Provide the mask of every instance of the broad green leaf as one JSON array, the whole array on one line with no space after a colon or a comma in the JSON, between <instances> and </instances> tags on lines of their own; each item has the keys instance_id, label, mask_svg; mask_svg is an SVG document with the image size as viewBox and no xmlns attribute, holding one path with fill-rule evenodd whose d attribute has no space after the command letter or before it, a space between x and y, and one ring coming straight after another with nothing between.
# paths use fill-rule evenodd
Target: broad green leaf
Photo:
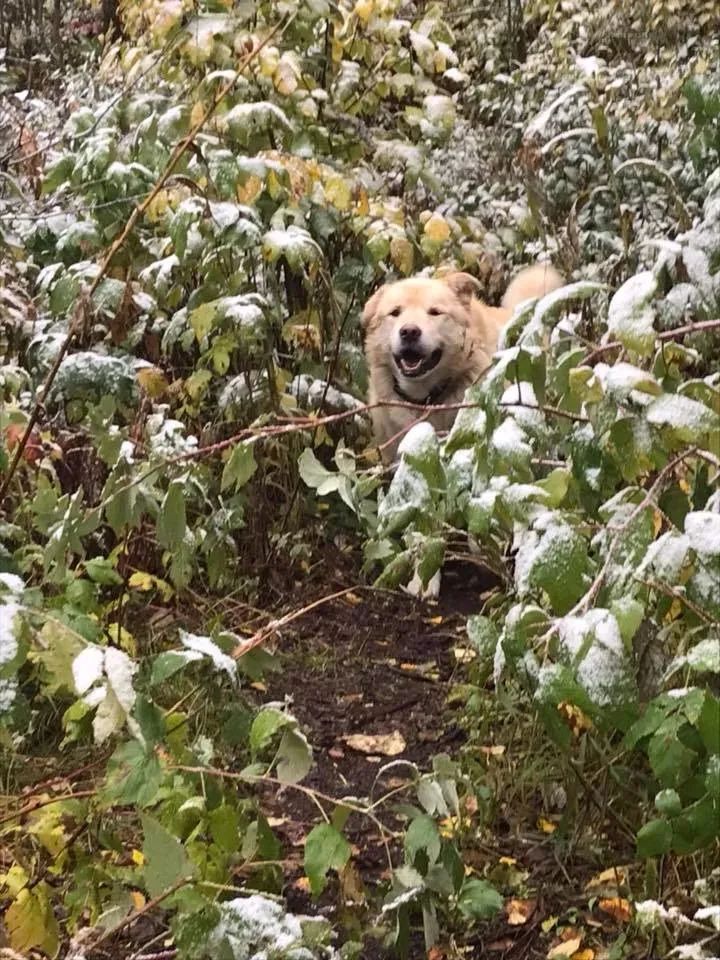
<instances>
[{"instance_id":1,"label":"broad green leaf","mask_svg":"<svg viewBox=\"0 0 720 960\"><path fill-rule=\"evenodd\" d=\"M277 732L285 727L294 724L294 720L285 713L273 707L267 707L260 711L253 722L250 733L250 749L256 753L264 749L271 741Z\"/></svg>"},{"instance_id":2,"label":"broad green leaf","mask_svg":"<svg viewBox=\"0 0 720 960\"><path fill-rule=\"evenodd\" d=\"M428 863L435 863L439 857L441 849L441 841L435 821L430 816L421 816L415 818L408 827L405 837L405 850L411 863L415 863L417 854L422 850L426 855Z\"/></svg>"},{"instance_id":3,"label":"broad green leaf","mask_svg":"<svg viewBox=\"0 0 720 960\"><path fill-rule=\"evenodd\" d=\"M649 423L659 426L666 426L672 429L680 441L695 442L720 429L720 416L702 403L677 394L664 394L653 401L646 409L646 418Z\"/></svg>"},{"instance_id":4,"label":"broad green leaf","mask_svg":"<svg viewBox=\"0 0 720 960\"><path fill-rule=\"evenodd\" d=\"M161 505L156 528L157 539L161 546L172 550L183 542L186 531L186 515L185 496L183 484L180 480L174 480L170 484Z\"/></svg>"},{"instance_id":5,"label":"broad green leaf","mask_svg":"<svg viewBox=\"0 0 720 960\"><path fill-rule=\"evenodd\" d=\"M310 770L312 765L312 750L305 736L299 730L289 728L284 730L277 753L278 761L276 773L280 780L287 783L296 783L302 780Z\"/></svg>"},{"instance_id":6,"label":"broad green leaf","mask_svg":"<svg viewBox=\"0 0 720 960\"><path fill-rule=\"evenodd\" d=\"M669 852L672 844L673 832L672 828L666 820L656 819L648 822L641 828L637 835L637 853L639 857L653 857Z\"/></svg>"},{"instance_id":7,"label":"broad green leaf","mask_svg":"<svg viewBox=\"0 0 720 960\"><path fill-rule=\"evenodd\" d=\"M656 794L654 803L657 810L661 815L668 817L678 816L682 809L682 802L676 790L672 789L664 789Z\"/></svg>"},{"instance_id":8,"label":"broad green leaf","mask_svg":"<svg viewBox=\"0 0 720 960\"><path fill-rule=\"evenodd\" d=\"M497 915L502 908L504 900L500 893L488 882L478 879L468 879L463 885L458 900L458 907L463 915L473 920L488 920Z\"/></svg>"},{"instance_id":9,"label":"broad green leaf","mask_svg":"<svg viewBox=\"0 0 720 960\"><path fill-rule=\"evenodd\" d=\"M330 869L341 870L350 859L351 851L350 845L340 832L329 823L323 823L318 825L308 834L305 845L304 858L304 869L309 880L312 893L316 896L320 894L325 887L327 874Z\"/></svg>"},{"instance_id":10,"label":"broad green leaf","mask_svg":"<svg viewBox=\"0 0 720 960\"><path fill-rule=\"evenodd\" d=\"M236 491L245 485L257 469L253 450L248 444L240 443L234 447L224 467L220 486L223 491L233 484Z\"/></svg>"},{"instance_id":11,"label":"broad green leaf","mask_svg":"<svg viewBox=\"0 0 720 960\"><path fill-rule=\"evenodd\" d=\"M152 816L145 814L142 818L142 826L144 838L143 853L145 860L144 878L147 890L151 897L157 897L169 889L180 879L192 876L194 869L180 841Z\"/></svg>"}]
</instances>

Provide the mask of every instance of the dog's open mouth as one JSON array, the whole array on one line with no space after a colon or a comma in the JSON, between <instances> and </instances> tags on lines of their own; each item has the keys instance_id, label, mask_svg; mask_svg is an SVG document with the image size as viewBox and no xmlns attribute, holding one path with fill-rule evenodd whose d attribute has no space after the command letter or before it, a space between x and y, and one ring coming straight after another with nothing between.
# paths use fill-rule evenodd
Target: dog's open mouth
<instances>
[{"instance_id":1,"label":"dog's open mouth","mask_svg":"<svg viewBox=\"0 0 720 960\"><path fill-rule=\"evenodd\" d=\"M406 348L399 354L393 355L399 370L405 377L412 378L421 376L436 367L440 360L442 355L442 349L435 349L431 354L427 355L411 348Z\"/></svg>"}]
</instances>

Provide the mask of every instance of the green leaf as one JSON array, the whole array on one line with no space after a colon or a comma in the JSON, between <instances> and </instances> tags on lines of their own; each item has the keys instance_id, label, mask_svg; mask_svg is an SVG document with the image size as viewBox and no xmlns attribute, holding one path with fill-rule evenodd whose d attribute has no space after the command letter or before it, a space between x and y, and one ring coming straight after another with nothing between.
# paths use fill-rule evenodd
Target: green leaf
<instances>
[{"instance_id":1,"label":"green leaf","mask_svg":"<svg viewBox=\"0 0 720 960\"><path fill-rule=\"evenodd\" d=\"M643 858L655 856L666 853L671 849L673 833L672 828L666 820L654 819L645 824L637 834L636 843L638 856Z\"/></svg>"},{"instance_id":2,"label":"green leaf","mask_svg":"<svg viewBox=\"0 0 720 960\"><path fill-rule=\"evenodd\" d=\"M250 732L250 747L254 754L260 752L268 745L279 730L294 723L293 719L285 713L273 707L267 707L258 714L253 722Z\"/></svg>"},{"instance_id":3,"label":"green leaf","mask_svg":"<svg viewBox=\"0 0 720 960\"><path fill-rule=\"evenodd\" d=\"M123 584L122 577L117 573L112 562L106 558L98 557L85 561L85 569L90 579L94 582L103 586L114 586Z\"/></svg>"},{"instance_id":4,"label":"green leaf","mask_svg":"<svg viewBox=\"0 0 720 960\"><path fill-rule=\"evenodd\" d=\"M318 489L329 479L337 480L336 474L330 471L321 464L310 447L306 447L303 451L298 460L298 464L300 476L306 485L314 489Z\"/></svg>"},{"instance_id":5,"label":"green leaf","mask_svg":"<svg viewBox=\"0 0 720 960\"><path fill-rule=\"evenodd\" d=\"M708 794L716 799L720 799L720 755L715 754L708 759L707 766L705 784Z\"/></svg>"},{"instance_id":6,"label":"green leaf","mask_svg":"<svg viewBox=\"0 0 720 960\"><path fill-rule=\"evenodd\" d=\"M248 444L240 443L233 450L223 469L221 484L222 492L234 483L235 492L245 485L255 472L257 468L252 447Z\"/></svg>"},{"instance_id":7,"label":"green leaf","mask_svg":"<svg viewBox=\"0 0 720 960\"><path fill-rule=\"evenodd\" d=\"M318 825L311 831L306 840L304 858L304 868L314 895L319 895L325 887L327 874L330 869L341 870L350 859L351 851L350 845L340 832L328 822Z\"/></svg>"},{"instance_id":8,"label":"green leaf","mask_svg":"<svg viewBox=\"0 0 720 960\"><path fill-rule=\"evenodd\" d=\"M503 898L497 890L489 883L483 880L475 879L465 880L461 890L458 902L459 909L464 916L474 920L488 920L497 915L503 906Z\"/></svg>"},{"instance_id":9,"label":"green leaf","mask_svg":"<svg viewBox=\"0 0 720 960\"><path fill-rule=\"evenodd\" d=\"M405 849L410 862L415 864L415 858L420 851L424 851L430 864L436 862L440 854L441 848L441 841L435 821L430 817L424 815L415 818L410 824L405 835Z\"/></svg>"},{"instance_id":10,"label":"green leaf","mask_svg":"<svg viewBox=\"0 0 720 960\"><path fill-rule=\"evenodd\" d=\"M648 748L648 757L654 773L660 783L664 786L670 788L677 788L687 781L697 762L698 755L678 739L673 725L666 731L662 728L653 736Z\"/></svg>"},{"instance_id":11,"label":"green leaf","mask_svg":"<svg viewBox=\"0 0 720 960\"><path fill-rule=\"evenodd\" d=\"M155 818L145 813L142 817L142 825L144 837L143 852L146 862L144 873L146 888L151 897L157 897L169 889L181 878L193 876L193 868L180 841L166 830Z\"/></svg>"},{"instance_id":12,"label":"green leaf","mask_svg":"<svg viewBox=\"0 0 720 960\"><path fill-rule=\"evenodd\" d=\"M707 690L701 712L697 722L697 729L709 754L720 754L720 700Z\"/></svg>"},{"instance_id":13,"label":"green leaf","mask_svg":"<svg viewBox=\"0 0 720 960\"><path fill-rule=\"evenodd\" d=\"M184 491L182 482L178 480L173 480L170 485L161 505L156 528L157 539L161 546L172 549L183 543L186 530L186 512Z\"/></svg>"},{"instance_id":14,"label":"green leaf","mask_svg":"<svg viewBox=\"0 0 720 960\"><path fill-rule=\"evenodd\" d=\"M627 644L631 642L641 623L645 614L644 606L637 600L631 597L624 597L613 600L610 609L618 624L623 641Z\"/></svg>"},{"instance_id":15,"label":"green leaf","mask_svg":"<svg viewBox=\"0 0 720 960\"><path fill-rule=\"evenodd\" d=\"M682 809L682 804L679 794L673 789L665 789L656 794L654 803L657 811L665 817L673 817L678 815Z\"/></svg>"},{"instance_id":16,"label":"green leaf","mask_svg":"<svg viewBox=\"0 0 720 960\"><path fill-rule=\"evenodd\" d=\"M286 729L281 739L278 751L277 778L286 783L296 783L302 780L310 770L312 765L312 750L305 736L298 729Z\"/></svg>"},{"instance_id":17,"label":"green leaf","mask_svg":"<svg viewBox=\"0 0 720 960\"><path fill-rule=\"evenodd\" d=\"M209 830L213 840L222 850L232 853L238 850L241 838L240 815L237 807L224 803L208 813Z\"/></svg>"}]
</instances>

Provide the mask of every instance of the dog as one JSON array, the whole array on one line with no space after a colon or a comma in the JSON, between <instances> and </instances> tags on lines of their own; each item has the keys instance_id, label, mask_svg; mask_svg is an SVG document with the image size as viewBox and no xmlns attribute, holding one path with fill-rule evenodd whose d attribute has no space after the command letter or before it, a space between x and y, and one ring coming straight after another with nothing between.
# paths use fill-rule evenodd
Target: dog
<instances>
[{"instance_id":1,"label":"dog","mask_svg":"<svg viewBox=\"0 0 720 960\"><path fill-rule=\"evenodd\" d=\"M564 285L563 279L550 265L538 264L521 271L511 282L499 307L490 307L480 297L482 286L470 273L454 272L441 279L411 278L384 285L370 297L361 315L369 373L369 401L374 434L385 465L395 462L399 443L412 424L427 412L400 406L372 406L376 404L405 402L421 408L462 403L466 391L491 363L500 332L512 315L514 308L526 300L542 296ZM457 410L438 410L427 417L438 432L450 430Z\"/></svg>"}]
</instances>

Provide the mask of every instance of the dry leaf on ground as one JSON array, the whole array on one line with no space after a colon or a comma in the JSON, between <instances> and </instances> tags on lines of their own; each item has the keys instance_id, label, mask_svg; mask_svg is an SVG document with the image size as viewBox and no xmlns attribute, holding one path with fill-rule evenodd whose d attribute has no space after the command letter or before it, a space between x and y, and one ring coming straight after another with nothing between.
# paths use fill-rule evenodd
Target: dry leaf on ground
<instances>
[{"instance_id":1,"label":"dry leaf on ground","mask_svg":"<svg viewBox=\"0 0 720 960\"><path fill-rule=\"evenodd\" d=\"M406 743L401 733L396 730L391 733L374 735L368 734L352 734L343 738L350 748L362 753L389 756L395 756L401 754L406 748Z\"/></svg>"},{"instance_id":2,"label":"dry leaf on ground","mask_svg":"<svg viewBox=\"0 0 720 960\"><path fill-rule=\"evenodd\" d=\"M560 943L549 950L547 956L548 960L556 960L556 958L570 958L579 950L582 941L582 937L575 937Z\"/></svg>"}]
</instances>

